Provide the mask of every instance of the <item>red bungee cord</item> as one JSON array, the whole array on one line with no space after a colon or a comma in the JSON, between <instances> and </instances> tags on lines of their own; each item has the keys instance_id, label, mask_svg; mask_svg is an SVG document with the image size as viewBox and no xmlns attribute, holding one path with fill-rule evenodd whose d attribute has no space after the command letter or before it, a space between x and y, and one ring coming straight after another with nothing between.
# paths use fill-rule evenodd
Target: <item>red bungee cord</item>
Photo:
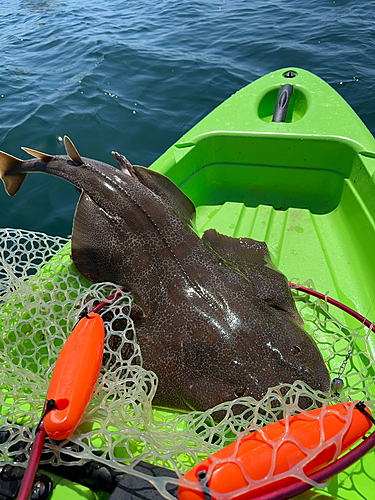
<instances>
[{"instance_id":1,"label":"red bungee cord","mask_svg":"<svg viewBox=\"0 0 375 500\"><path fill-rule=\"evenodd\" d=\"M306 287L289 282L289 287L294 290L298 290L308 294L316 297L326 302L335 306L345 312L349 314L360 322L367 327L372 329L373 332L375 332L375 324L367 319L363 316L357 312L347 306L336 300L326 295L320 293L314 290L307 288Z\"/></svg>"}]
</instances>

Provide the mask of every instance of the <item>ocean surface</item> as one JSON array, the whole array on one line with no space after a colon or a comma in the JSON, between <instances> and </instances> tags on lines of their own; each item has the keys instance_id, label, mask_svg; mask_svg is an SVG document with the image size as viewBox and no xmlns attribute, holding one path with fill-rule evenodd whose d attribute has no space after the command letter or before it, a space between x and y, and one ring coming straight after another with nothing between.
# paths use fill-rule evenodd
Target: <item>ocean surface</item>
<instances>
[{"instance_id":1,"label":"ocean surface","mask_svg":"<svg viewBox=\"0 0 375 500\"><path fill-rule=\"evenodd\" d=\"M82 155L112 163L111 151L116 150L126 155L132 163L148 166L193 125L238 89L269 72L284 67L301 67L318 75L335 88L351 105L375 135L375 2L368 0L203 0L151 0L106 0L99 2L84 0L2 0L0 7L0 149L21 158L28 157L19 147L25 146L52 154L64 154L62 137L69 135ZM0 185L0 226L30 229L63 236L69 236L78 195L73 186L50 176L32 174L28 178L15 198L8 197Z\"/></svg>"}]
</instances>

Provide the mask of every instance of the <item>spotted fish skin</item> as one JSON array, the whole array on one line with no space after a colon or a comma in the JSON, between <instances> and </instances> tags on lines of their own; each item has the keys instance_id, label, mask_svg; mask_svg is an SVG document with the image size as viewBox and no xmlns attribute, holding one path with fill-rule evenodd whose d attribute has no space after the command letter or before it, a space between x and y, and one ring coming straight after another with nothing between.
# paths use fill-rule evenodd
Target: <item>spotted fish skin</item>
<instances>
[{"instance_id":1,"label":"spotted fish skin","mask_svg":"<svg viewBox=\"0 0 375 500\"><path fill-rule=\"evenodd\" d=\"M263 397L269 387L302 380L314 388L328 393L330 385L329 374L317 346L301 326L303 322L296 310L286 278L272 263L266 244L247 238L231 238L208 229L201 239L194 230L195 208L191 201L165 176L142 167L133 166L121 154L113 153L121 170L101 162L80 156L70 140L65 138L68 156L52 156L32 150L25 150L37 158L23 161L4 153L0 153L0 174L10 196L16 193L28 172L42 172L60 177L75 185L81 192L74 219L72 237L72 258L79 272L91 282L111 281L131 291L142 313L134 316L137 340L141 348L144 368L155 372L160 380L153 404L183 410L206 410L220 403L242 396Z\"/></svg>"}]
</instances>

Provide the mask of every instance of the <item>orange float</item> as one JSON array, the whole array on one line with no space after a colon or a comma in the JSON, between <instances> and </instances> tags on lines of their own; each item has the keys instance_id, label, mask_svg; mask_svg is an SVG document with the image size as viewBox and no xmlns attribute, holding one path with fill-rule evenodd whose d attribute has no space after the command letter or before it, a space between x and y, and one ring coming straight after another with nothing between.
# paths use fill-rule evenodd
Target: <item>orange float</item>
<instances>
[{"instance_id":1,"label":"orange float","mask_svg":"<svg viewBox=\"0 0 375 500\"><path fill-rule=\"evenodd\" d=\"M104 347L104 324L100 315L96 313L90 313L80 320L65 343L57 360L50 384L47 396L47 401L54 400L57 408L48 412L44 418L44 427L47 435L56 440L62 440L67 438L73 433L91 400L101 367Z\"/></svg>"},{"instance_id":2,"label":"orange float","mask_svg":"<svg viewBox=\"0 0 375 500\"><path fill-rule=\"evenodd\" d=\"M351 403L345 404L341 403L313 410L290 417L287 422L283 419L246 435L208 458L189 471L180 481L178 496L179 500L203 500L207 498L202 489L203 485L210 488L209 496L213 500L226 497L237 500L248 500L298 482L298 478L287 474L292 468L300 478L304 473L307 477L326 466L362 438L373 425L369 418Z\"/></svg>"}]
</instances>

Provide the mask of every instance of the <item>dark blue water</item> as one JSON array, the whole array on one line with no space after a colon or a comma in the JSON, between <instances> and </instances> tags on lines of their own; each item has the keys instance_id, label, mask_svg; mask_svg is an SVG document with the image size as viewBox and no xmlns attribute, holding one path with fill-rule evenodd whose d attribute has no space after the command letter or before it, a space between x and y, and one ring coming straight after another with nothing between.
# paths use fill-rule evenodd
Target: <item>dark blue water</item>
<instances>
[{"instance_id":1,"label":"dark blue water","mask_svg":"<svg viewBox=\"0 0 375 500\"><path fill-rule=\"evenodd\" d=\"M69 134L82 155L112 163L111 150L119 150L135 164L149 165L195 123L238 89L257 78L280 67L295 66L310 70L330 83L351 105L374 134L375 132L375 1L366 0L310 0L306 2L295 0L183 0L177 1L105 0L101 2L69 0L2 0L0 7L0 149L25 159L21 145L53 154L64 154L62 137ZM78 196L72 186L46 175L30 175L15 198L9 198L0 185L1 226L32 229L65 236L70 233L73 215Z\"/></svg>"}]
</instances>

